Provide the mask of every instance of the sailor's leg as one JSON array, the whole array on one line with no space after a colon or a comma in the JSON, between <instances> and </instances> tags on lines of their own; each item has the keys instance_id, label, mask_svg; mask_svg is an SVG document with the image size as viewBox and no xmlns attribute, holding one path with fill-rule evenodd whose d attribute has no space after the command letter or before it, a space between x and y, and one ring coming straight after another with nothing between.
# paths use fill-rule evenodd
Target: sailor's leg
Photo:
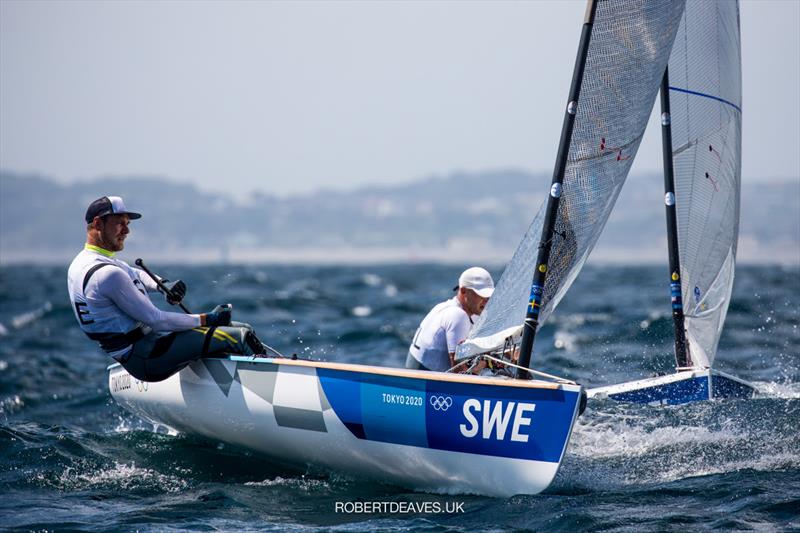
<instances>
[{"instance_id":1,"label":"sailor's leg","mask_svg":"<svg viewBox=\"0 0 800 533\"><path fill-rule=\"evenodd\" d=\"M231 321L231 327L242 329L242 338L245 349L242 353L246 355L252 355L265 354L267 350L265 346L257 337L254 330L251 325L241 322Z\"/></svg>"},{"instance_id":2,"label":"sailor's leg","mask_svg":"<svg viewBox=\"0 0 800 533\"><path fill-rule=\"evenodd\" d=\"M252 332L252 328L245 324L210 329L203 327L185 331L159 335L152 333L135 343L130 358L123 366L135 377L144 381L154 382L164 380L192 362L208 354L229 353L248 355L262 352L253 349L260 347Z\"/></svg>"}]
</instances>

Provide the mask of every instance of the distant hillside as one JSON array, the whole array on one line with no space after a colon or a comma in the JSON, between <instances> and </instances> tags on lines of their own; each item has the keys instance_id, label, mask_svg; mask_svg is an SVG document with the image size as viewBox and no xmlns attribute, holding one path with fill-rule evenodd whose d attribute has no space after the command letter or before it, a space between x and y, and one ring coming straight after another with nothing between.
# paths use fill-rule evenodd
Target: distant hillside
<instances>
[{"instance_id":1,"label":"distant hillside","mask_svg":"<svg viewBox=\"0 0 800 533\"><path fill-rule=\"evenodd\" d=\"M143 177L106 178L65 186L45 177L0 172L0 263L27 261L67 261L81 246L86 231L82 218L88 202L104 194L122 195L129 207L141 210L145 216L135 223L123 257L141 255L165 261L257 261L308 262L437 261L505 263L543 201L550 177L509 170L429 178L401 186L371 187L348 192L324 191L282 199L256 192L245 202L164 179ZM800 180L745 184L742 194L740 258L745 261L800 263ZM661 176L631 176L591 260L635 263L665 260L663 196Z\"/></svg>"}]
</instances>

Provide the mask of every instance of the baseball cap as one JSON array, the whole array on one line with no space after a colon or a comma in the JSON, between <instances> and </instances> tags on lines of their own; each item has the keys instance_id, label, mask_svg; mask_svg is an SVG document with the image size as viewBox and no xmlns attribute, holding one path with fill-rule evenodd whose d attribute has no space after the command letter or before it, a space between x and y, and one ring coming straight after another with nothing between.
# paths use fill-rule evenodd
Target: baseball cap
<instances>
[{"instance_id":1,"label":"baseball cap","mask_svg":"<svg viewBox=\"0 0 800 533\"><path fill-rule=\"evenodd\" d=\"M483 268L479 267L471 267L466 270L460 275L458 285L456 289L461 287L471 289L483 298L488 298L494 293L494 282L489 272Z\"/></svg>"},{"instance_id":2,"label":"baseball cap","mask_svg":"<svg viewBox=\"0 0 800 533\"><path fill-rule=\"evenodd\" d=\"M85 219L87 223L91 223L94 218L98 216L102 217L107 215L116 214L127 214L130 219L137 219L141 218L141 214L133 212L127 210L121 197L117 196L105 196L93 201L89 206L86 212Z\"/></svg>"}]
</instances>

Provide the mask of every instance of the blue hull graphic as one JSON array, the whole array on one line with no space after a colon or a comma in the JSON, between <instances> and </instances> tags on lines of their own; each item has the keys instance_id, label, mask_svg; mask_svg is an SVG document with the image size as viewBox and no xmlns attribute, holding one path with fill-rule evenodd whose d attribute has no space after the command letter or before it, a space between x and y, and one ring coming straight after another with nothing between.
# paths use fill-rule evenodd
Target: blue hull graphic
<instances>
[{"instance_id":1,"label":"blue hull graphic","mask_svg":"<svg viewBox=\"0 0 800 533\"><path fill-rule=\"evenodd\" d=\"M622 402L669 405L676 405L699 401L718 399L742 399L751 398L755 393L755 388L747 382L715 370L705 369L696 371L685 371L674 374L588 390L589 398L606 398Z\"/></svg>"},{"instance_id":2,"label":"blue hull graphic","mask_svg":"<svg viewBox=\"0 0 800 533\"><path fill-rule=\"evenodd\" d=\"M609 394L608 398L618 401L636 403L661 403L667 405L673 405L706 400L710 399L708 377L698 377L661 385L651 386L616 394Z\"/></svg>"},{"instance_id":3,"label":"blue hull graphic","mask_svg":"<svg viewBox=\"0 0 800 533\"><path fill-rule=\"evenodd\" d=\"M574 413L580 399L580 393L558 389L530 389L471 383L462 383L339 371L319 368L317 373L328 401L341 421L357 438L434 449L559 463L570 432Z\"/></svg>"},{"instance_id":4,"label":"blue hull graphic","mask_svg":"<svg viewBox=\"0 0 800 533\"><path fill-rule=\"evenodd\" d=\"M755 388L751 385L738 380L731 379L723 375L716 374L712 374L711 378L712 384L712 398L725 399L743 399L752 398L755 393Z\"/></svg>"},{"instance_id":5,"label":"blue hull graphic","mask_svg":"<svg viewBox=\"0 0 800 533\"><path fill-rule=\"evenodd\" d=\"M282 463L318 467L362 478L383 481L418 490L509 496L515 494L535 494L545 489L556 475L578 413L583 388L573 383L511 380L349 364L233 356L220 359L202 358L161 383L140 383L117 364L109 368L109 389L118 403L145 420L172 430L201 435L251 449Z\"/></svg>"}]
</instances>

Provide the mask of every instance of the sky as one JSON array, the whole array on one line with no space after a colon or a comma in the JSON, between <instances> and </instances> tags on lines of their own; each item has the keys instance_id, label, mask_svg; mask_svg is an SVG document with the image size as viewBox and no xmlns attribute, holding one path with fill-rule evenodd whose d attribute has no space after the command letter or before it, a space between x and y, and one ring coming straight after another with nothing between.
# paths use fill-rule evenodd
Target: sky
<instances>
[{"instance_id":1,"label":"sky","mask_svg":"<svg viewBox=\"0 0 800 533\"><path fill-rule=\"evenodd\" d=\"M431 176L512 168L551 175L584 11L584 1L475 2L276 2L26 1L0 0L0 169L39 173L65 184L108 175L165 177L242 197L254 189L282 196L325 188L346 190L369 185L400 184ZM743 180L800 177L800 0L744 0L741 5L743 76ZM662 164L658 126L649 128L632 172L660 172Z\"/></svg>"}]
</instances>

